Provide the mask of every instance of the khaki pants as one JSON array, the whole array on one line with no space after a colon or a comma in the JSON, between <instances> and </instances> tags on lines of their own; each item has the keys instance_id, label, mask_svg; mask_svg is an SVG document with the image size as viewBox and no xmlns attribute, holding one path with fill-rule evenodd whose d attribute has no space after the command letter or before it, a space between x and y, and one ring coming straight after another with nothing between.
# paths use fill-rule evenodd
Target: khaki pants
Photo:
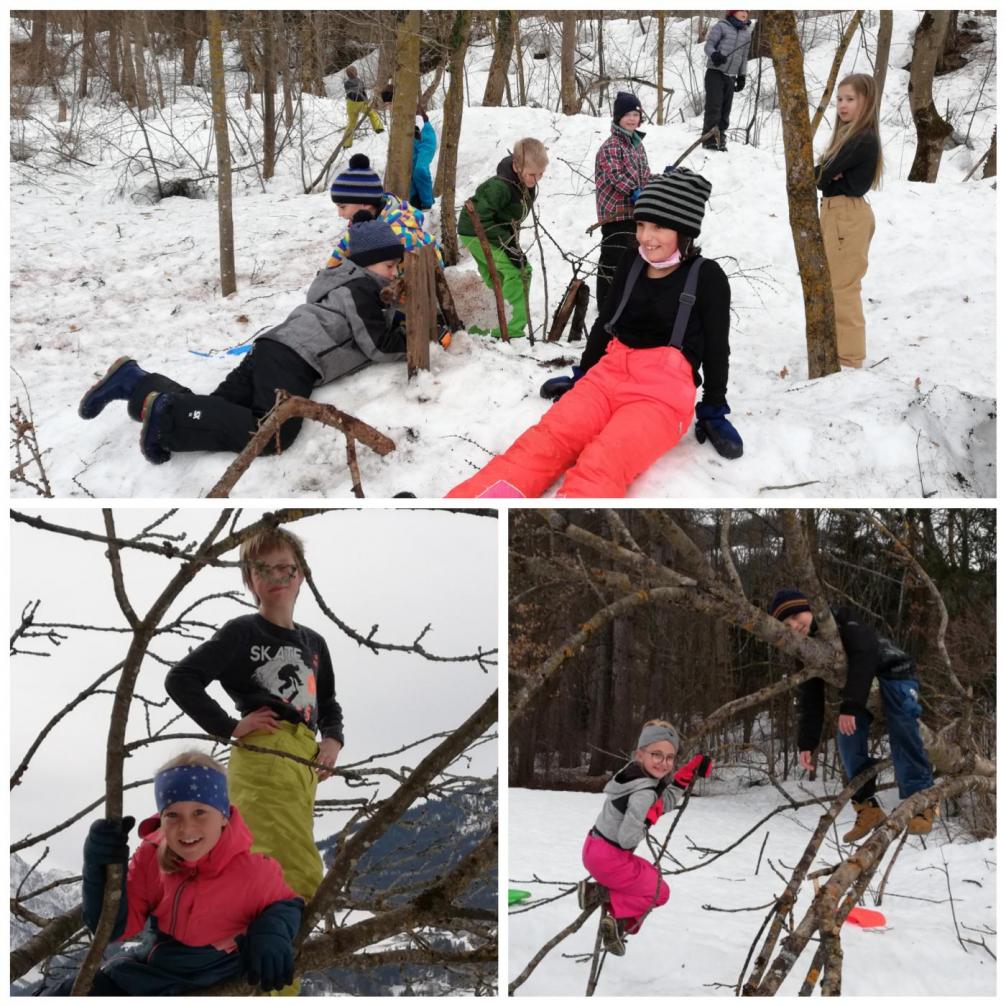
<instances>
[{"instance_id":1,"label":"khaki pants","mask_svg":"<svg viewBox=\"0 0 1006 1006\"><path fill-rule=\"evenodd\" d=\"M875 228L875 218L869 205L863 197L836 196L823 198L821 206L821 227L832 284L836 318L838 356L842 365L859 368L865 357L865 322L861 298L861 281L868 269L868 251Z\"/></svg>"},{"instance_id":2,"label":"khaki pants","mask_svg":"<svg viewBox=\"0 0 1006 1006\"><path fill-rule=\"evenodd\" d=\"M344 149L352 146L354 130L361 115L367 115L375 133L380 133L384 131L384 127L379 117L374 109L370 107L369 102L365 101L346 100L348 121L344 134Z\"/></svg>"}]
</instances>

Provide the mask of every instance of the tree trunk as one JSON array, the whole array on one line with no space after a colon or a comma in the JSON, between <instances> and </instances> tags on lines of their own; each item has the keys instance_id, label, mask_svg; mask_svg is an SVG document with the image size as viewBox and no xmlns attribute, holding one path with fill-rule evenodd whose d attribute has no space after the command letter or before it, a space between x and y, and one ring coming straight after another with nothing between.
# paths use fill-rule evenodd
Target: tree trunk
<instances>
[{"instance_id":1,"label":"tree trunk","mask_svg":"<svg viewBox=\"0 0 1006 1006\"><path fill-rule=\"evenodd\" d=\"M276 75L275 48L275 37L276 17L274 12L263 12L262 31L263 55L262 61L263 67L263 179L268 180L273 177L275 169L275 151L277 131L275 109Z\"/></svg>"},{"instance_id":2,"label":"tree trunk","mask_svg":"<svg viewBox=\"0 0 1006 1006\"><path fill-rule=\"evenodd\" d=\"M121 93L128 106L133 107L138 103L135 63L132 48L132 23L133 15L125 11L122 16L121 32L119 36L122 73Z\"/></svg>"},{"instance_id":3,"label":"tree trunk","mask_svg":"<svg viewBox=\"0 0 1006 1006\"><path fill-rule=\"evenodd\" d=\"M108 39L108 74L110 89L113 93L123 94L119 56L120 50L120 27L122 15L114 12L110 18L110 25Z\"/></svg>"},{"instance_id":4,"label":"tree trunk","mask_svg":"<svg viewBox=\"0 0 1006 1006\"><path fill-rule=\"evenodd\" d=\"M562 112L566 115L574 115L580 112L581 102L577 94L577 86L575 72L575 64L577 29L577 19L574 12L568 11L562 14L561 64L560 87Z\"/></svg>"},{"instance_id":5,"label":"tree trunk","mask_svg":"<svg viewBox=\"0 0 1006 1006\"><path fill-rule=\"evenodd\" d=\"M457 157L464 103L464 62L469 44L473 11L460 9L456 15L450 39L450 82L444 108L440 147L435 187L435 194L441 198L441 239L445 265L456 265L459 257L455 197Z\"/></svg>"},{"instance_id":6,"label":"tree trunk","mask_svg":"<svg viewBox=\"0 0 1006 1006\"><path fill-rule=\"evenodd\" d=\"M932 86L937 60L941 53L949 19L950 11L926 11L916 32L908 91L910 106L917 133L917 149L908 177L908 181L936 182L945 140L953 129L939 114L933 101Z\"/></svg>"},{"instance_id":7,"label":"tree trunk","mask_svg":"<svg viewBox=\"0 0 1006 1006\"><path fill-rule=\"evenodd\" d=\"M961 56L960 51L958 20L959 12L951 9L948 13L946 28L944 32L943 41L937 61L934 75L941 75L961 68L965 62Z\"/></svg>"},{"instance_id":8,"label":"tree trunk","mask_svg":"<svg viewBox=\"0 0 1006 1006\"><path fill-rule=\"evenodd\" d=\"M182 59L182 75L181 82L182 86L195 86L195 69L202 36L198 30L200 17L198 12L188 11L184 13L184 39Z\"/></svg>"},{"instance_id":9,"label":"tree trunk","mask_svg":"<svg viewBox=\"0 0 1006 1006\"><path fill-rule=\"evenodd\" d=\"M511 11L500 11L498 16L496 41L482 102L483 107L500 106L506 89L507 73L512 54L514 42L514 25Z\"/></svg>"},{"instance_id":10,"label":"tree trunk","mask_svg":"<svg viewBox=\"0 0 1006 1006\"><path fill-rule=\"evenodd\" d=\"M983 178L996 177L996 139L997 127L994 131L989 153L986 159L985 166L983 173Z\"/></svg>"},{"instance_id":11,"label":"tree trunk","mask_svg":"<svg viewBox=\"0 0 1006 1006\"><path fill-rule=\"evenodd\" d=\"M130 35L132 42L132 50L135 69L135 91L138 109L142 112L148 108L150 103L146 79L146 72L144 42L147 36L145 14L141 10L131 15L131 28Z\"/></svg>"},{"instance_id":12,"label":"tree trunk","mask_svg":"<svg viewBox=\"0 0 1006 1006\"><path fill-rule=\"evenodd\" d=\"M761 22L771 45L777 81L784 139L790 224L801 278L805 308L809 377L813 379L839 372L834 302L818 213L811 138L807 112L807 97L803 69L803 59L796 28L795 14L791 11L766 11Z\"/></svg>"},{"instance_id":13,"label":"tree trunk","mask_svg":"<svg viewBox=\"0 0 1006 1006\"><path fill-rule=\"evenodd\" d=\"M228 296L236 291L231 185L231 172L221 31L221 16L219 11L209 11L207 15L214 131L217 150L218 180L218 222L220 254L221 296Z\"/></svg>"},{"instance_id":14,"label":"tree trunk","mask_svg":"<svg viewBox=\"0 0 1006 1006\"><path fill-rule=\"evenodd\" d=\"M250 93L262 93L264 73L263 62L259 57L255 47L255 33L258 27L259 17L259 12L253 11L245 11L238 33L240 51L245 68L251 76Z\"/></svg>"},{"instance_id":15,"label":"tree trunk","mask_svg":"<svg viewBox=\"0 0 1006 1006\"><path fill-rule=\"evenodd\" d=\"M30 45L29 76L29 82L35 84L42 84L48 78L48 59L47 38L48 16L46 11L32 11L32 25Z\"/></svg>"},{"instance_id":16,"label":"tree trunk","mask_svg":"<svg viewBox=\"0 0 1006 1006\"><path fill-rule=\"evenodd\" d=\"M419 73L421 10L400 11L396 45L395 88L392 109L388 158L384 182L385 191L396 195L399 199L408 200L411 188L412 154L414 140L415 112L419 94Z\"/></svg>"},{"instance_id":17,"label":"tree trunk","mask_svg":"<svg viewBox=\"0 0 1006 1006\"><path fill-rule=\"evenodd\" d=\"M874 72L878 97L878 110L882 104L888 66L890 58L890 50L893 31L893 12L889 10L881 10L880 14Z\"/></svg>"},{"instance_id":18,"label":"tree trunk","mask_svg":"<svg viewBox=\"0 0 1006 1006\"><path fill-rule=\"evenodd\" d=\"M523 66L523 52L521 47L520 32L520 18L515 14L514 39L514 57L518 96L518 106L525 106L527 103L527 97L526 84Z\"/></svg>"},{"instance_id":19,"label":"tree trunk","mask_svg":"<svg viewBox=\"0 0 1006 1006\"><path fill-rule=\"evenodd\" d=\"M91 12L82 11L82 51L79 82L78 80L77 98L83 99L87 97L89 77L95 66L95 41L94 16Z\"/></svg>"},{"instance_id":20,"label":"tree trunk","mask_svg":"<svg viewBox=\"0 0 1006 1006\"><path fill-rule=\"evenodd\" d=\"M664 121L663 109L664 103L664 57L665 35L665 15L662 10L656 13L658 26L657 39L656 70L657 98L656 125L662 125Z\"/></svg>"},{"instance_id":21,"label":"tree trunk","mask_svg":"<svg viewBox=\"0 0 1006 1006\"><path fill-rule=\"evenodd\" d=\"M292 129L294 122L293 93L296 76L292 71L287 26L283 12L274 12L277 36L277 60L281 70L283 81L283 95L284 123L287 130Z\"/></svg>"},{"instance_id":22,"label":"tree trunk","mask_svg":"<svg viewBox=\"0 0 1006 1006\"><path fill-rule=\"evenodd\" d=\"M841 38L832 63L827 82L818 106L812 119L810 127L811 139L815 134L831 99L843 58L854 34L862 19L863 11L859 10L854 13Z\"/></svg>"}]
</instances>

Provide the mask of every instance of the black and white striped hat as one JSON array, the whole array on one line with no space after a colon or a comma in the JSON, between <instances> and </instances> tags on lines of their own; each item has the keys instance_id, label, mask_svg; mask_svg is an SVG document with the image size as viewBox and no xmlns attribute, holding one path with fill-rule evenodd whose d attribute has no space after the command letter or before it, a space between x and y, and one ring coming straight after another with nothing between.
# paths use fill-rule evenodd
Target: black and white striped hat
<instances>
[{"instance_id":1,"label":"black and white striped hat","mask_svg":"<svg viewBox=\"0 0 1006 1006\"><path fill-rule=\"evenodd\" d=\"M644 188L634 207L634 219L648 221L674 230L681 234L697 238L700 232L707 201L711 192L711 183L703 177L685 167L678 167L671 172L653 177Z\"/></svg>"}]
</instances>

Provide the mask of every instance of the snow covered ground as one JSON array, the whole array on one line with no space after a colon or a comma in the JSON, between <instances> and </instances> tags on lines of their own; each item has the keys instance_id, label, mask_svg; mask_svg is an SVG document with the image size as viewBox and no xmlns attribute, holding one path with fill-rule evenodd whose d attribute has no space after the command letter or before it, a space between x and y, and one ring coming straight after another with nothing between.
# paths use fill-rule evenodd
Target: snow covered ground
<instances>
[{"instance_id":1,"label":"snow covered ground","mask_svg":"<svg viewBox=\"0 0 1006 1006\"><path fill-rule=\"evenodd\" d=\"M887 927L866 930L847 923L843 928L842 995L895 995L994 996L996 989L996 961L984 950L969 944L966 953L956 938L944 867L949 871L957 922L964 937L983 939L995 954L996 904L996 842L948 842L941 824L928 838L909 838L894 867L881 904ZM766 911L715 911L766 905L782 892L785 883L771 869L770 861L788 881L822 813L817 806L777 814L735 850L698 871L668 877L671 900L648 917L640 934L629 939L625 958L607 957L596 992L597 996L730 996ZM586 876L579 857L584 837L600 809L602 795L513 789L509 790L509 884L532 892L535 897L553 897L560 889L532 880L574 882ZM784 800L770 785L730 792L713 776L703 796L692 798L667 850L686 867L702 861L694 847L725 848ZM537 951L578 915L575 893L508 919L508 982L518 976ZM550 953L516 994L534 996L583 995L589 967L562 955L591 954L597 927L594 918ZM808 947L779 994L796 995L814 951ZM821 783L800 785L792 782L784 785L797 800L824 793ZM827 839L813 868L840 861L834 842ZM807 881L796 904L795 919L800 920L814 893ZM663 842L672 814L652 829L658 846ZM853 821L849 809L838 818L838 833L843 833ZM871 908L883 865L863 904ZM755 868L766 832L768 836L758 873ZM881 797L890 810L895 799L889 793Z\"/></svg>"},{"instance_id":2,"label":"snow covered ground","mask_svg":"<svg viewBox=\"0 0 1006 1006\"><path fill-rule=\"evenodd\" d=\"M996 193L993 180L962 179L988 147L995 123L995 67L979 100L995 19L980 19L987 41L969 52L970 65L935 82L936 102L971 140L946 154L934 185L905 181L915 148L904 67L918 14L897 11L882 123L887 168L883 188L869 197L878 221L863 293L869 334L865 369L808 381L801 290L788 222L780 116L759 113L756 147L732 137L728 154L694 151L687 163L714 184L700 244L731 275L733 302L729 399L745 456L729 463L690 435L633 485L631 495L659 498L995 496ZM49 477L57 496L192 497L207 493L232 458L222 454L177 455L170 464L152 467L138 454L138 429L118 406L87 424L75 415L79 396L113 359L125 353L199 391L211 391L236 362L231 356L201 357L188 352L227 348L278 322L297 304L343 228L326 193L303 195L298 134L289 142L277 175L263 190L253 170L240 174L234 204L238 293L219 297L215 200L172 198L150 206L134 197L152 178L124 172L121 150L139 146L129 119L95 103L84 107L91 124L75 156L95 167L41 153L12 167L11 322L12 400L30 398ZM546 404L537 393L543 380L578 360L583 344L499 343L461 332L447 352L434 347L431 371L410 383L402 366L377 366L314 393L386 432L398 447L384 459L360 449L363 491L376 498L407 489L423 497L440 497L540 417ZM470 195L519 136L543 138L552 156L537 205L542 225L567 253L597 257L584 228L595 219L592 160L611 123L607 116L563 116L546 108L465 108L458 160L457 199ZM235 488L235 497L349 496L350 484L341 434L309 423L290 452L256 462ZM695 140L702 126L687 91L686 55L701 76L697 45L684 49L687 21L669 27L668 80L675 90L667 126L644 126L651 169L661 170ZM528 229L524 243L535 271L529 302L541 336L547 277L549 318L573 273L551 240L543 234L544 270ZM338 138L345 114L342 100L305 97L307 176L314 176ZM652 65L655 30L644 35L637 20L605 24L607 71L639 72ZM190 92L164 110L196 160L205 159L211 135L203 92ZM493 305L467 254L448 274L466 322L493 322ZM806 58L809 92L819 95L835 49L823 27ZM530 100L554 107L557 89L547 63L525 55ZM485 42L471 50L466 71L471 95L481 96L491 51ZM383 172L387 138L366 132L355 145ZM752 63L748 87L734 102L733 124L751 119L756 68ZM181 157L158 117L151 140L164 160ZM257 128L237 96L245 78L234 74L232 116L249 131ZM870 71L868 57L856 36L841 70ZM36 122L17 122L28 143L49 148ZM771 64L762 60L762 94L775 88ZM429 107L439 133L444 84ZM830 114L817 133L818 151L831 131ZM653 91L642 88L643 106L653 112ZM329 78L329 94L341 95L340 78ZM876 21L865 32L872 53ZM428 217L439 234L439 206Z\"/></svg>"}]
</instances>

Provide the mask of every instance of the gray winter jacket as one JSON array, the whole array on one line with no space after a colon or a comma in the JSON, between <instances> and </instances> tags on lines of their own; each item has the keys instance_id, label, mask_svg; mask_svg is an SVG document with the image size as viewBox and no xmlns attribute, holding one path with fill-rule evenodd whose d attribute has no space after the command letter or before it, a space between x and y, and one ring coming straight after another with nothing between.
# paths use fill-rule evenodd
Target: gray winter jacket
<instances>
[{"instance_id":1,"label":"gray winter jacket","mask_svg":"<svg viewBox=\"0 0 1006 1006\"><path fill-rule=\"evenodd\" d=\"M717 22L709 32L705 43L704 50L707 60L707 69L711 68L732 77L746 76L751 38L750 26L738 29L729 21L724 19ZM726 58L726 62L717 67L711 60L712 53L718 50Z\"/></svg>"},{"instance_id":2,"label":"gray winter jacket","mask_svg":"<svg viewBox=\"0 0 1006 1006\"><path fill-rule=\"evenodd\" d=\"M397 362L405 359L405 333L403 324L395 322L395 309L382 304L379 297L383 281L347 258L340 266L320 271L310 286L305 303L292 311L285 321L259 336L288 346L313 367L319 375L315 386L326 384L360 369L372 362Z\"/></svg>"},{"instance_id":3,"label":"gray winter jacket","mask_svg":"<svg viewBox=\"0 0 1006 1006\"><path fill-rule=\"evenodd\" d=\"M643 839L647 826L647 813L655 803L662 801L661 814L670 811L676 803L676 792L669 777L658 779L651 777L638 762L632 762L613 776L604 789L607 798L593 828L610 843L630 851L635 849Z\"/></svg>"}]
</instances>

